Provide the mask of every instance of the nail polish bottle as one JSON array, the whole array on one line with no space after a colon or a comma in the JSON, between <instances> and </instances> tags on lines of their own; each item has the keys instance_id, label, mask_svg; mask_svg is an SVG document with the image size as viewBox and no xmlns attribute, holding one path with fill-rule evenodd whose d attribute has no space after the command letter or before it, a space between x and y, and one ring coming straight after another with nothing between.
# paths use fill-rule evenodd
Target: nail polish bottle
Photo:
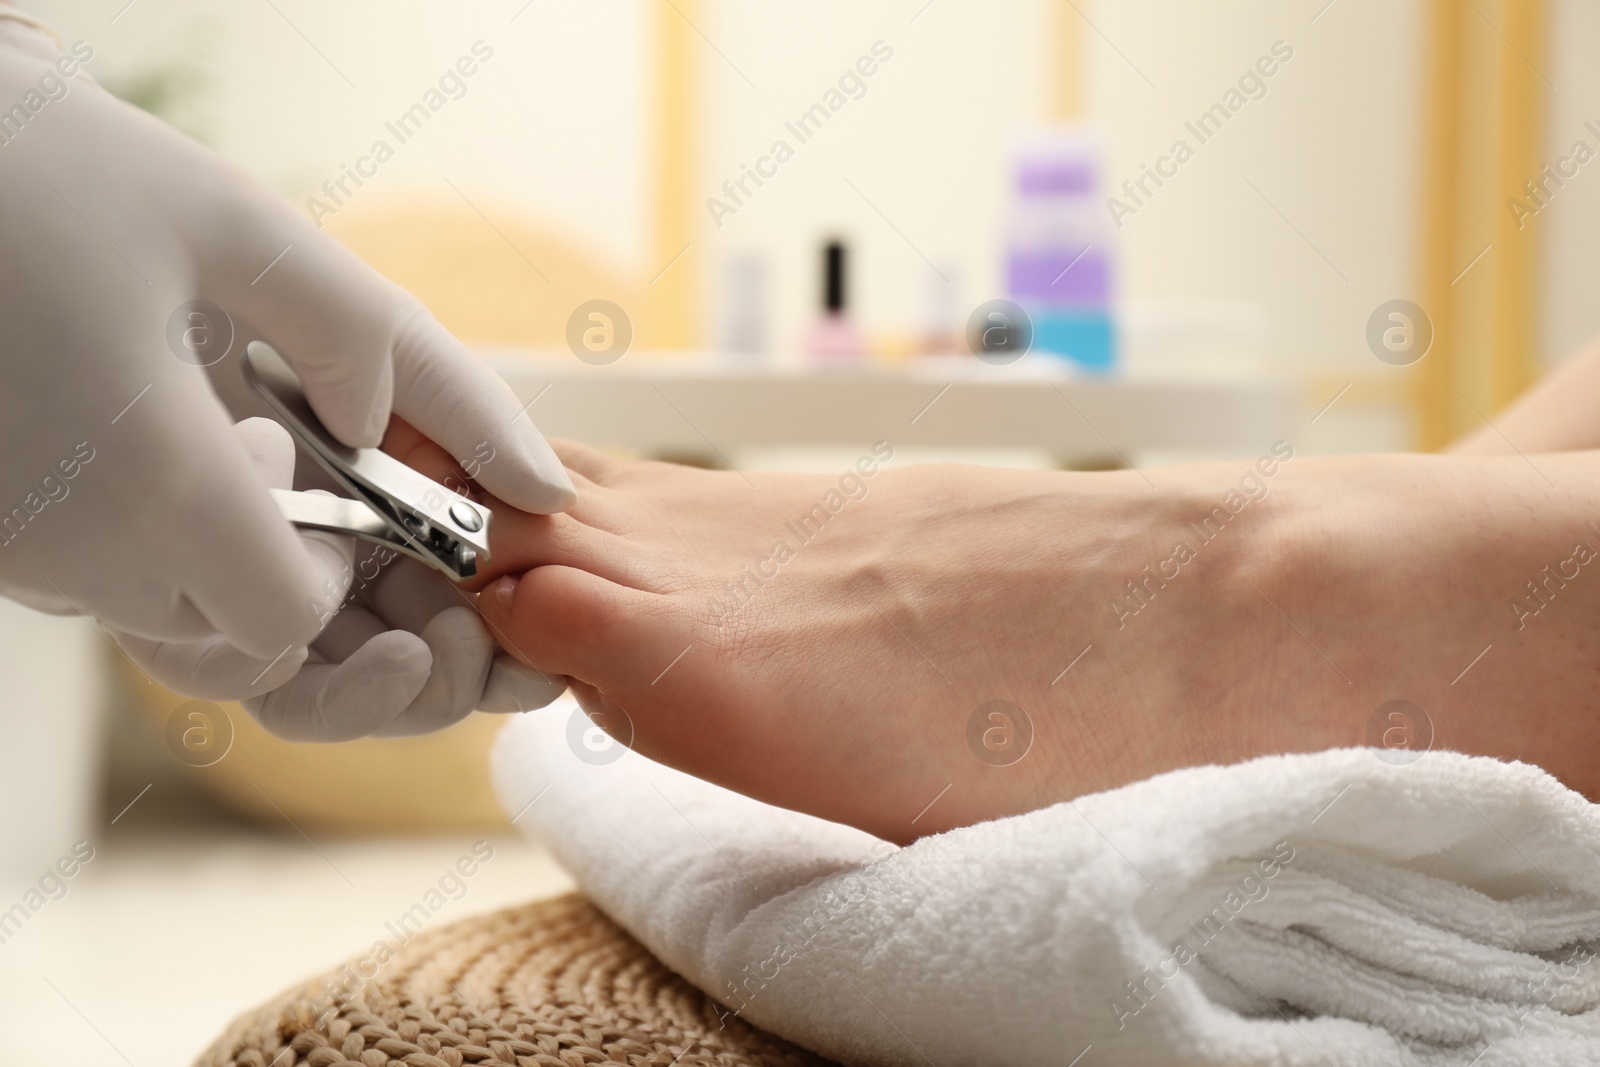
<instances>
[{"instance_id":1,"label":"nail polish bottle","mask_svg":"<svg viewBox=\"0 0 1600 1067\"><path fill-rule=\"evenodd\" d=\"M855 365L861 361L864 350L863 341L848 313L847 286L847 248L840 240L831 240L823 247L822 266L822 312L807 334L805 349L813 364L819 366Z\"/></svg>"}]
</instances>

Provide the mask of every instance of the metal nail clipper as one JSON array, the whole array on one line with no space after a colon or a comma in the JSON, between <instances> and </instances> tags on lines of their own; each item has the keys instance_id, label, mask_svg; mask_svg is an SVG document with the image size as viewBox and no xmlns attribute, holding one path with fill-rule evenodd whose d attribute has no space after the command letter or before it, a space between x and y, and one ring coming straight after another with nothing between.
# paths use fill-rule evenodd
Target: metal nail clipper
<instances>
[{"instance_id":1,"label":"metal nail clipper","mask_svg":"<svg viewBox=\"0 0 1600 1067\"><path fill-rule=\"evenodd\" d=\"M352 535L408 555L461 581L472 576L490 555L488 535L492 515L488 509L434 481L378 449L349 447L341 443L325 428L310 407L295 373L272 347L257 340L247 346L243 360L244 378L266 401L276 417L352 497L344 498L290 490L271 490L281 512L294 526Z\"/></svg>"}]
</instances>

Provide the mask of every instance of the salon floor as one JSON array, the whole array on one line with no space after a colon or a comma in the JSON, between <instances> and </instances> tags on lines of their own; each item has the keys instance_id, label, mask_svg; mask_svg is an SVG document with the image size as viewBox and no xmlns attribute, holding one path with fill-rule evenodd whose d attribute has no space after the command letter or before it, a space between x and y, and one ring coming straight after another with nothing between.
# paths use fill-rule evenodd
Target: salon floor
<instances>
[{"instance_id":1,"label":"salon floor","mask_svg":"<svg viewBox=\"0 0 1600 1067\"><path fill-rule=\"evenodd\" d=\"M60 1067L185 1067L236 1016L299 981L320 974L386 936L385 927L421 900L476 844L471 833L424 839L318 839L275 835L218 818L183 820L133 817L137 809L100 838L92 861L68 883L67 895L49 901L0 947L0 1017L5 1023L0 1065L48 1063ZM431 925L564 892L571 882L548 856L509 834L478 845L477 857L493 851L460 886L446 877L449 899L430 920Z\"/></svg>"}]
</instances>

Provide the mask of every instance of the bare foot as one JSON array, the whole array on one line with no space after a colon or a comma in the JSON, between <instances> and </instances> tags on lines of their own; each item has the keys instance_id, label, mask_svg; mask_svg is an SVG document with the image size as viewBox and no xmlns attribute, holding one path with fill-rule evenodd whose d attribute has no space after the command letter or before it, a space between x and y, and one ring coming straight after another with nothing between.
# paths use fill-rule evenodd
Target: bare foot
<instances>
[{"instance_id":1,"label":"bare foot","mask_svg":"<svg viewBox=\"0 0 1600 1067\"><path fill-rule=\"evenodd\" d=\"M1579 542L1600 553L1598 466L1587 454L1503 459L1398 456L1296 460L1286 445L1254 462L1097 474L896 466L887 445L865 453L853 470L817 475L731 473L613 460L581 446L556 443L579 486L579 505L566 515L530 516L497 506L494 570L511 573L483 594L479 609L512 651L545 672L568 675L582 704L616 724L624 712L641 753L748 794L900 840L1020 812L1183 766L1354 744L1450 748L1540 763L1591 796L1600 795L1594 753L1600 722L1600 562L1569 563ZM440 457L401 440L397 453L440 478Z\"/></svg>"}]
</instances>

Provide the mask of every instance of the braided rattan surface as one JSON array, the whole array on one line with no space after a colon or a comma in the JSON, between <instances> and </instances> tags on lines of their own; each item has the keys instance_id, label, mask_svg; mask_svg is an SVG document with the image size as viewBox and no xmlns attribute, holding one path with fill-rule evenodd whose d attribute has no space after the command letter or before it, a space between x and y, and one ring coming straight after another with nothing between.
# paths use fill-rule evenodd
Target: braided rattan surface
<instances>
[{"instance_id":1,"label":"braided rattan surface","mask_svg":"<svg viewBox=\"0 0 1600 1067\"><path fill-rule=\"evenodd\" d=\"M567 1067L597 1063L621 1063L646 1067L744 1067L826 1067L827 1062L742 1022L663 965L580 896L571 895L470 919L417 935L366 979L349 982L350 969L306 983L238 1019L196 1063L196 1067L461 1067L468 1065Z\"/></svg>"}]
</instances>

